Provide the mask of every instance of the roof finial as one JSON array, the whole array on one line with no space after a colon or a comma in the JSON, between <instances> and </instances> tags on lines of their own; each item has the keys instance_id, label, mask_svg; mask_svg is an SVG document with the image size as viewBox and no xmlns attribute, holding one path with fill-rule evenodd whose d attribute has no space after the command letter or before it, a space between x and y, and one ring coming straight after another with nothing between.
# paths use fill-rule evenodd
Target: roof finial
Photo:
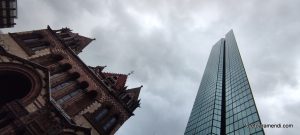
<instances>
[{"instance_id":1,"label":"roof finial","mask_svg":"<svg viewBox=\"0 0 300 135\"><path fill-rule=\"evenodd\" d=\"M128 76L134 73L133 69L131 72L127 74Z\"/></svg>"},{"instance_id":2,"label":"roof finial","mask_svg":"<svg viewBox=\"0 0 300 135\"><path fill-rule=\"evenodd\" d=\"M71 32L72 30L70 28L66 27L65 28L61 28L60 31L63 32Z\"/></svg>"}]
</instances>

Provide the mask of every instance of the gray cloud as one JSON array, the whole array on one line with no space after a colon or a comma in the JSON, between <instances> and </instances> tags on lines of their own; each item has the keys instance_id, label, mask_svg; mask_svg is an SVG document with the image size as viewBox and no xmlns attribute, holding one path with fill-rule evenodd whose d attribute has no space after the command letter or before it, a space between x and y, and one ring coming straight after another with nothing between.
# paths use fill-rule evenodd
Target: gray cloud
<instances>
[{"instance_id":1,"label":"gray cloud","mask_svg":"<svg viewBox=\"0 0 300 135\"><path fill-rule=\"evenodd\" d=\"M48 24L54 28L69 27L80 34L93 37L97 39L86 48L80 56L88 65L108 65L106 71L128 73L132 70L136 71L128 80L129 87L144 85L141 95L142 102L141 107L135 111L136 115L128 120L116 134L121 135L179 135L183 134L196 94L212 45L230 29L234 30L250 83L252 87L258 109L263 123L293 123L295 128L287 129L265 129L267 134L278 135L285 133L297 135L297 128L300 123L299 119L300 85L299 59L300 42L298 36L300 32L299 1L293 0L279 1L281 0L267 1L252 0L242 2L234 0L223 1L213 0L188 0L184 1L180 0L164 1L158 0L148 1L130 0L126 1L110 0L99 1L95 0L79 1L61 1L57 0L49 1L28 0L26 1L18 1L19 7L19 17L15 28L3 30L7 32L20 31L45 28Z\"/></svg>"}]
</instances>

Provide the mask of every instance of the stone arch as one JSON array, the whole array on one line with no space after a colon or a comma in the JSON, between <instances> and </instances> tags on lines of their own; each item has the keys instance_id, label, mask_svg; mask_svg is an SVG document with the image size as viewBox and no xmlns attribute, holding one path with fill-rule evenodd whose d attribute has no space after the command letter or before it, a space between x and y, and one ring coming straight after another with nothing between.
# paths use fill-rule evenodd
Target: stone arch
<instances>
[{"instance_id":1,"label":"stone arch","mask_svg":"<svg viewBox=\"0 0 300 135\"><path fill-rule=\"evenodd\" d=\"M74 79L75 80L79 78L80 76L81 75L77 72L74 72L70 74L71 79Z\"/></svg>"},{"instance_id":2,"label":"stone arch","mask_svg":"<svg viewBox=\"0 0 300 135\"><path fill-rule=\"evenodd\" d=\"M65 72L71 69L72 67L72 65L68 63L65 63L56 67L53 67L49 69L52 75L63 72Z\"/></svg>"},{"instance_id":3,"label":"stone arch","mask_svg":"<svg viewBox=\"0 0 300 135\"><path fill-rule=\"evenodd\" d=\"M81 89L85 89L89 87L89 83L85 81L82 81L82 83L81 81L79 85Z\"/></svg>"},{"instance_id":4,"label":"stone arch","mask_svg":"<svg viewBox=\"0 0 300 135\"><path fill-rule=\"evenodd\" d=\"M7 103L15 100L19 100L23 105L26 105L32 102L39 95L41 91L43 86L41 77L40 76L35 70L24 65L13 63L0 63L0 86L1 88L0 93L1 101L0 105L3 105Z\"/></svg>"}]
</instances>

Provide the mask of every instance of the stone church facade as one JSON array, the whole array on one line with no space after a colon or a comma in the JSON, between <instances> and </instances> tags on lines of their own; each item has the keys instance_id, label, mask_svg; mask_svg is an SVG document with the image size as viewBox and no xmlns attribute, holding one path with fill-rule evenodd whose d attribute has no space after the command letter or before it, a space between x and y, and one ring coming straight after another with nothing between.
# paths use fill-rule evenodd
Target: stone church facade
<instances>
[{"instance_id":1,"label":"stone church facade","mask_svg":"<svg viewBox=\"0 0 300 135\"><path fill-rule=\"evenodd\" d=\"M113 135L122 125L127 120L132 116L135 109L140 106L139 94L142 86L129 89L125 85L128 75L124 74L102 72L105 66L98 66L94 67L88 66L77 56L90 42L94 40L74 33L68 28L64 28L57 30L52 30L49 26L45 29L23 32L0 34L1 41L0 54L0 135L17 135L21 134L28 135L41 135L45 134L54 135Z\"/></svg>"}]
</instances>

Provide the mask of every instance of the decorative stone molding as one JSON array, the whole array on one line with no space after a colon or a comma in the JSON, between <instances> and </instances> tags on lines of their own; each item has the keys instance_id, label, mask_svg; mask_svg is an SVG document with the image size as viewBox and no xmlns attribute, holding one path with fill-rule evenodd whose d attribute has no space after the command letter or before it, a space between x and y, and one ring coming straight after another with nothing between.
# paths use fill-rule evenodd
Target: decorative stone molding
<instances>
[{"instance_id":1,"label":"decorative stone molding","mask_svg":"<svg viewBox=\"0 0 300 135\"><path fill-rule=\"evenodd\" d=\"M20 64L12 63L0 63L0 72L5 72L9 71L16 72L22 74L27 77L30 81L31 85L31 88L29 92L25 97L20 100L23 105L26 105L34 101L40 93L42 88L42 79L38 73L33 69L29 67Z\"/></svg>"}]
</instances>

